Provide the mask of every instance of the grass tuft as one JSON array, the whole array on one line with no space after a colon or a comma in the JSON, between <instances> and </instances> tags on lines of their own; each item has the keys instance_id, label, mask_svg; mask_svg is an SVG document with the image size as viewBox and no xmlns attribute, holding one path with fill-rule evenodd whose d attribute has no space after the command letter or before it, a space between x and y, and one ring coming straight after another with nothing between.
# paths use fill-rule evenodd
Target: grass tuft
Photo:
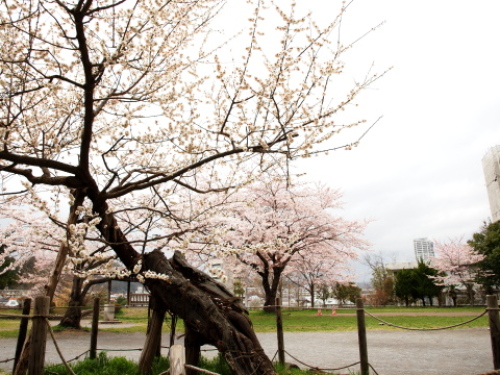
<instances>
[{"instance_id":1,"label":"grass tuft","mask_svg":"<svg viewBox=\"0 0 500 375\"><path fill-rule=\"evenodd\" d=\"M138 375L138 364L123 357L108 357L105 352L101 352L96 359L87 359L70 364L72 371L79 375ZM201 357L200 363L199 367L221 375L233 375L226 361L221 354L211 359ZM168 370L170 366L168 358L162 357L155 359L152 368L151 375L158 375ZM71 375L64 365L59 364L57 365L49 365L45 367L44 375ZM312 373L309 371L285 367L275 364L276 371L280 375L307 375Z\"/></svg>"},{"instance_id":2,"label":"grass tuft","mask_svg":"<svg viewBox=\"0 0 500 375\"><path fill-rule=\"evenodd\" d=\"M96 359L88 359L70 364L70 366L74 373L81 375L137 375L138 371L138 366L134 362L122 357L116 357L108 358L104 352L101 352ZM62 364L46 366L44 373L46 375L52 375L56 374L61 375L70 375L70 374L66 367Z\"/></svg>"}]
</instances>

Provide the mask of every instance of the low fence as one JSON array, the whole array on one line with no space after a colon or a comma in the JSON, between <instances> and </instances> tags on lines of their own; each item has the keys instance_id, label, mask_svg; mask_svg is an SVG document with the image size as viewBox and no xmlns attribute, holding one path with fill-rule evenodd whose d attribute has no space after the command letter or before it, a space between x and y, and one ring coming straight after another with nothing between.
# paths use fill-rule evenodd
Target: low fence
<instances>
[{"instance_id":1,"label":"low fence","mask_svg":"<svg viewBox=\"0 0 500 375\"><path fill-rule=\"evenodd\" d=\"M23 310L21 315L0 314L0 317L21 319L15 357L0 362L6 363L12 361L16 370L26 337L27 329L29 320L32 319L32 328L31 341L29 348L28 371L29 375L43 375L46 340L49 333L63 364L67 366L70 372L68 362L78 359L88 353L90 358L96 358L98 351L106 351L106 349L97 349L97 342L100 304L98 298L94 300L91 334L89 350L68 361L64 357L53 334L49 321L53 316L49 315L49 301L47 297L36 297L33 314L29 316L31 300L24 300ZM455 325L438 328L414 328L399 326L378 318L365 310L362 299L356 300L356 311L358 330L359 361L339 368L320 369L300 361L285 350L284 334L280 300L276 300L276 317L278 349L273 360L278 356L278 363L285 364L285 354L304 366L317 371L338 371L359 365L361 375L369 375L370 368L374 374L378 374L369 361L368 348L366 336L365 314L385 325L400 329L425 331L434 330L444 330L467 324L488 314L494 369L500 369L500 322L497 296L488 296L488 305L484 312L473 318ZM173 345L168 348L171 361L171 367L169 371L171 375L178 375L185 374L185 369L188 368L214 375L213 373L188 365L184 363L184 350L182 346Z\"/></svg>"},{"instance_id":2,"label":"low fence","mask_svg":"<svg viewBox=\"0 0 500 375\"><path fill-rule=\"evenodd\" d=\"M149 305L149 301L150 295L147 293L133 293L135 294L130 294L129 300L128 304L130 305L128 306L147 306Z\"/></svg>"},{"instance_id":3,"label":"low fence","mask_svg":"<svg viewBox=\"0 0 500 375\"><path fill-rule=\"evenodd\" d=\"M473 318L458 324L436 328L418 328L399 326L381 319L365 310L362 298L356 299L356 312L358 331L359 361L348 365L336 368L321 369L303 362L293 356L284 349L283 331L280 302L278 298L276 303L277 317L278 343L278 350L277 354L280 363L284 364L285 353L299 363L310 369L325 372L344 370L356 366L360 366L360 375L368 375L370 368L374 374L378 374L375 368L369 363L368 349L366 333L365 314L383 324L388 326L405 330L431 331L451 329L470 323L488 314L489 322L489 330L490 334L493 358L493 366L495 370L500 369L500 322L497 296L487 296L487 308L480 314Z\"/></svg>"}]
</instances>

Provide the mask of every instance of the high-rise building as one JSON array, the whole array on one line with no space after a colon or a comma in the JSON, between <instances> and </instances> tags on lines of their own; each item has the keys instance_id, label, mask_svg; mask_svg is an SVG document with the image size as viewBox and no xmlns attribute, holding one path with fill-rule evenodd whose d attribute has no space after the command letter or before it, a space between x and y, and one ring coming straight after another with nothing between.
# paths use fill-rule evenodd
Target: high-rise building
<instances>
[{"instance_id":1,"label":"high-rise building","mask_svg":"<svg viewBox=\"0 0 500 375\"><path fill-rule=\"evenodd\" d=\"M492 218L492 222L500 221L500 146L495 146L490 149L482 159L483 172L484 174Z\"/></svg>"},{"instance_id":2,"label":"high-rise building","mask_svg":"<svg viewBox=\"0 0 500 375\"><path fill-rule=\"evenodd\" d=\"M414 239L414 248L415 256L417 261L422 260L429 260L434 257L435 257L433 242L428 240L427 238L416 238L418 239Z\"/></svg>"}]
</instances>

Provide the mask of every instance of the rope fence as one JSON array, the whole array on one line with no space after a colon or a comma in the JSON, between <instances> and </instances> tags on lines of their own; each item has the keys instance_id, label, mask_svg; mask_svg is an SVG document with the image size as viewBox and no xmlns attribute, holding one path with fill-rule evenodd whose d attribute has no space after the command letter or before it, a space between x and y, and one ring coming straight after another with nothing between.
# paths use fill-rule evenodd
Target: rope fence
<instances>
[{"instance_id":1,"label":"rope fence","mask_svg":"<svg viewBox=\"0 0 500 375\"><path fill-rule=\"evenodd\" d=\"M424 331L429 331L444 330L458 327L464 325L468 324L482 317L488 313L488 310L486 310L477 316L469 320L453 325L446 326L433 328L419 328L399 326L383 320L379 318L365 310L364 309L364 313L374 319L384 324L385 325L390 326L396 328L407 330Z\"/></svg>"},{"instance_id":2,"label":"rope fence","mask_svg":"<svg viewBox=\"0 0 500 375\"><path fill-rule=\"evenodd\" d=\"M358 336L360 347L360 360L345 366L333 368L321 368L305 363L284 349L284 345L280 337L280 328L282 331L281 314L281 309L277 308L278 349L272 360L273 362L278 355L280 363L284 365L285 354L302 366L312 371L321 372L331 372L344 370L357 366L361 367L360 375L368 375L370 369L375 375L379 375L368 360L367 348L362 348L366 343L366 328L364 322L364 315L368 316L387 326L399 329L417 331L433 331L450 329L462 326L475 321L488 314L493 353L493 359L494 369L500 369L500 325L498 301L496 296L488 296L488 306L483 312L472 318L460 323L436 328L421 328L400 326L382 319L368 312L364 307L361 299L357 300L356 311L358 319ZM35 304L35 313L31 315L25 311L21 314L8 314L0 313L0 318L28 320L43 322L44 331L49 333L60 359L71 375L76 375L68 364L94 351L94 359L96 350L102 352L113 352L142 351L144 348L124 349L92 348L67 361L57 341L49 320L58 316L48 314L48 306L40 307ZM185 363L185 368L198 371L210 375L219 375L214 373ZM43 359L45 351L45 342L43 342L42 359L38 365L30 363L30 366L38 366L43 371L44 364ZM17 362L17 352L16 357L0 360L0 363ZM31 344L30 352L40 352L41 348ZM174 375L172 368L162 374ZM164 349L168 349L172 355L171 346L159 346ZM202 349L202 351L217 351L217 349ZM30 371L30 374L37 375L37 371ZM276 307L280 307L278 299ZM36 328L34 323L32 329ZM42 312L44 307L46 311Z\"/></svg>"}]
</instances>

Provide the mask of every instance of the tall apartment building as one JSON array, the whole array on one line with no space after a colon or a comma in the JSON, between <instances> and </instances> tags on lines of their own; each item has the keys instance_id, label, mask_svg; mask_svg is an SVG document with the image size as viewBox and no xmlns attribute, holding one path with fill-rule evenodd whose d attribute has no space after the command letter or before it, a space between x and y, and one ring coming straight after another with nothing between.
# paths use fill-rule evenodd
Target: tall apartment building
<instances>
[{"instance_id":1,"label":"tall apartment building","mask_svg":"<svg viewBox=\"0 0 500 375\"><path fill-rule=\"evenodd\" d=\"M495 146L490 149L483 158L482 161L483 171L485 179L491 213L492 222L500 220L500 146Z\"/></svg>"},{"instance_id":2,"label":"tall apartment building","mask_svg":"<svg viewBox=\"0 0 500 375\"><path fill-rule=\"evenodd\" d=\"M429 260L433 257L435 256L434 248L433 246L433 242L428 240L427 238L416 238L418 239L414 239L414 249L416 260L418 261L422 259L425 260Z\"/></svg>"}]
</instances>

